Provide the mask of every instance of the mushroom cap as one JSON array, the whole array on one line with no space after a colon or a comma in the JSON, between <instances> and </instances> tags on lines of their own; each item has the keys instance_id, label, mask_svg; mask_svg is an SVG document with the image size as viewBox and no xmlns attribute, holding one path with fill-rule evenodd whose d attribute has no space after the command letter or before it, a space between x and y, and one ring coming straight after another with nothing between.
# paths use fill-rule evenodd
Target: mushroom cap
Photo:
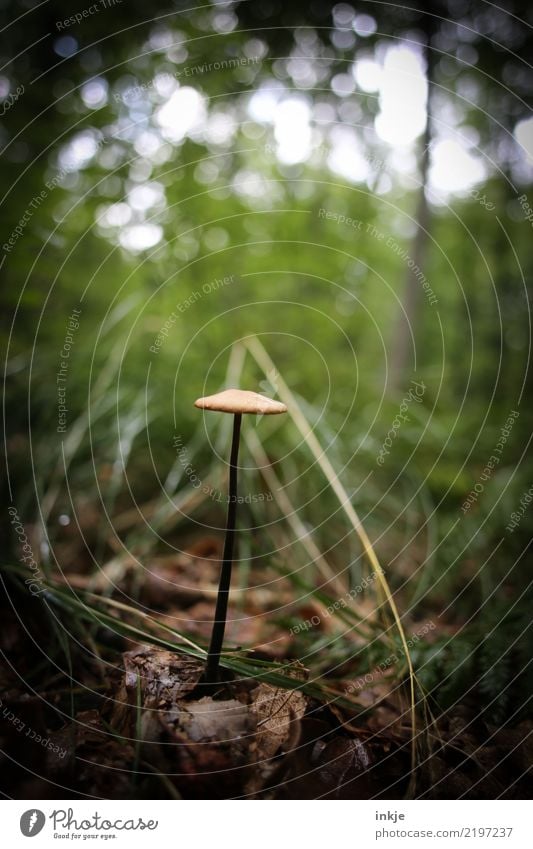
<instances>
[{"instance_id":1,"label":"mushroom cap","mask_svg":"<svg viewBox=\"0 0 533 849\"><path fill-rule=\"evenodd\" d=\"M238 414L246 413L268 415L284 413L288 408L282 403L255 392L236 389L229 389L213 395L200 398L195 401L195 407L202 409Z\"/></svg>"}]
</instances>

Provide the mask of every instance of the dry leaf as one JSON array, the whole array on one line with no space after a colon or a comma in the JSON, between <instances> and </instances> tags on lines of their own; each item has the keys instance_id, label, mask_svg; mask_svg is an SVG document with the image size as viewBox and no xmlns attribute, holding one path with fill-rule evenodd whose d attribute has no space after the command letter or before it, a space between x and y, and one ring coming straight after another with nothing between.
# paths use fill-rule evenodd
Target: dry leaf
<instances>
[{"instance_id":1,"label":"dry leaf","mask_svg":"<svg viewBox=\"0 0 533 849\"><path fill-rule=\"evenodd\" d=\"M283 766L286 754L298 743L301 721L307 705L306 697L298 690L289 690L250 680L221 683L217 691L203 695L199 684L203 670L202 662L177 653L142 646L124 655L124 673L112 719L113 726L132 739L139 735L143 743L153 744L149 748L152 761L156 756L160 770L174 776L180 793L190 797L225 798L258 794ZM307 672L296 663L289 670L293 678L303 680Z\"/></svg>"}]
</instances>

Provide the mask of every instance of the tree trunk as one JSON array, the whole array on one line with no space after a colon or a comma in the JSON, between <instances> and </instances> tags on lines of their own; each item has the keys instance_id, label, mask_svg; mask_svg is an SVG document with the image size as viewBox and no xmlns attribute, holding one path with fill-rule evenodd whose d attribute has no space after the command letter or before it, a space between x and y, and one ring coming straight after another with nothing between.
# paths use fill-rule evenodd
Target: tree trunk
<instances>
[{"instance_id":1,"label":"tree trunk","mask_svg":"<svg viewBox=\"0 0 533 849\"><path fill-rule=\"evenodd\" d=\"M421 141L420 182L415 212L416 228L409 253L411 267L407 265L402 298L402 306L395 320L391 347L389 388L392 393L398 391L406 380L415 363L415 351L421 299L423 295L421 284L414 273L419 269L423 272L428 247L431 216L426 192L430 161L430 146L432 139L431 104L434 69L434 59L432 47L432 39L434 24L431 16L424 16L423 21L426 36L425 55L428 92L427 99L427 119L424 134Z\"/></svg>"}]
</instances>

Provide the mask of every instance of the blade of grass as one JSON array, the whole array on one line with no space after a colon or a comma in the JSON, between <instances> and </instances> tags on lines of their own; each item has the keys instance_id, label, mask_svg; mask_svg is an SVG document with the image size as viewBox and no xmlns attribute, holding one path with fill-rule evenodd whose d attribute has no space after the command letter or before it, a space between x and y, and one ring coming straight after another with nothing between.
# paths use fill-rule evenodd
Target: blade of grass
<instances>
[{"instance_id":1,"label":"blade of grass","mask_svg":"<svg viewBox=\"0 0 533 849\"><path fill-rule=\"evenodd\" d=\"M46 593L41 597L46 608L57 606L64 613L91 624L98 624L103 628L140 643L146 643L158 648L174 652L178 651L201 660L206 658L206 650L188 637L136 608L115 600L83 591L74 596L65 585L55 585L49 582L43 582ZM363 713L368 709L338 690L334 681L317 680L307 681L284 674L284 670L294 670L294 661L284 663L246 657L238 651L225 651L221 656L220 665L245 678L254 678L280 688L299 690L323 703L333 702L356 713ZM143 627L138 627L98 608L97 604L114 609L141 620ZM28 571L17 564L9 564L2 567L21 582ZM164 631L172 635L172 641L152 632L151 628ZM57 622L57 617L50 609L49 613Z\"/></svg>"},{"instance_id":2,"label":"blade of grass","mask_svg":"<svg viewBox=\"0 0 533 849\"><path fill-rule=\"evenodd\" d=\"M274 497L280 509L294 533L297 540L303 545L316 568L327 582L332 582L335 589L340 583L338 577L325 558L299 516L277 476L257 435L256 431L247 426L244 431L244 437L249 451ZM339 586L339 592L343 593L345 587Z\"/></svg>"},{"instance_id":3,"label":"blade of grass","mask_svg":"<svg viewBox=\"0 0 533 849\"><path fill-rule=\"evenodd\" d=\"M204 661L207 651L184 635L164 623L160 622L142 611L116 600L83 592L80 598L71 594L67 588L47 582L45 585L48 595L42 596L46 606L51 603L89 623L97 623L106 628L138 642L143 642L174 652L179 651ZM244 657L238 652L226 652L221 655L221 665L245 678L255 678L275 686L287 689L299 689L306 694L323 702L334 700L336 704L361 712L364 708L346 697L340 696L336 690L322 682L304 681L283 673L285 669L294 669L294 664L288 661L285 665L276 662ZM98 604L118 610L141 620L145 628L138 627L103 611L96 606ZM25 572L22 567L12 564L4 568L21 579ZM153 633L150 628L164 631L172 635L172 641Z\"/></svg>"},{"instance_id":4,"label":"blade of grass","mask_svg":"<svg viewBox=\"0 0 533 849\"><path fill-rule=\"evenodd\" d=\"M62 455L58 460L47 489L40 501L40 509L42 525L46 528L50 514L57 498L62 490L63 480L77 451L85 439L90 424L94 427L96 421L112 409L115 403L114 396L107 391L122 361L123 344L121 340L111 351L106 363L94 385L93 394L94 401L91 409L85 409L71 425L67 436L62 444ZM48 451L48 444L42 448Z\"/></svg>"},{"instance_id":5,"label":"blade of grass","mask_svg":"<svg viewBox=\"0 0 533 849\"><path fill-rule=\"evenodd\" d=\"M409 671L412 744L412 768L414 773L416 766L416 703L415 686L416 678L410 654L406 636L396 604L380 563L371 542L347 493L290 389L278 372L278 393L281 399L288 407L288 412L321 469L358 537L369 562L376 573L382 590L390 608L405 654ZM265 348L257 337L248 337L245 341L245 345L266 376L273 370L277 371L276 367Z\"/></svg>"}]
</instances>

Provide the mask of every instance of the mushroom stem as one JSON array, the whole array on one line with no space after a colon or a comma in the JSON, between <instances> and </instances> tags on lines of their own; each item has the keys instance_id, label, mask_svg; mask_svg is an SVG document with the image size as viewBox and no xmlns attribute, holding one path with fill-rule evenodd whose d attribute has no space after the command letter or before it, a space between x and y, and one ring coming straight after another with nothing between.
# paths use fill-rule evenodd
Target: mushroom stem
<instances>
[{"instance_id":1,"label":"mushroom stem","mask_svg":"<svg viewBox=\"0 0 533 849\"><path fill-rule=\"evenodd\" d=\"M237 501L237 468L240 432L242 415L239 413L234 415L233 433L230 458L229 479L229 497L227 515L226 531L214 623L206 663L204 679L209 684L217 682L220 654L222 649L225 629L231 577L235 532Z\"/></svg>"}]
</instances>

